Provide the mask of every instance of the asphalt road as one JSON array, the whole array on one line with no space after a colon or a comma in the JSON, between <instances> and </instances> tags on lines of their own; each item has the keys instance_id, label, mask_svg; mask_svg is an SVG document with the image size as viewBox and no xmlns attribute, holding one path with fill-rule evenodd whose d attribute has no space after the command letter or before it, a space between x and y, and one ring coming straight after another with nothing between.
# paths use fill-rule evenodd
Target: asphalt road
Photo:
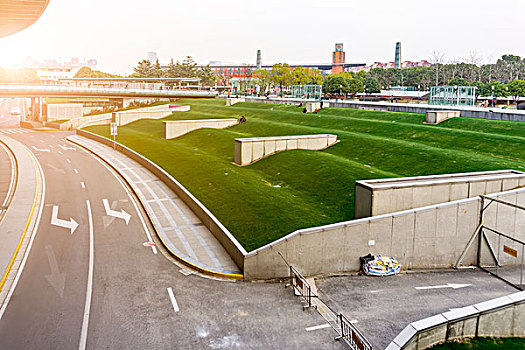
<instances>
[{"instance_id":1,"label":"asphalt road","mask_svg":"<svg viewBox=\"0 0 525 350\"><path fill-rule=\"evenodd\" d=\"M375 348L383 350L409 323L457 308L463 307L519 291L506 283L478 269L457 270L449 269L437 271L403 274L388 277L348 276L326 278L315 280L321 299L331 308L337 312L342 312L348 319L358 321L354 324L360 329Z\"/></svg>"},{"instance_id":2,"label":"asphalt road","mask_svg":"<svg viewBox=\"0 0 525 350\"><path fill-rule=\"evenodd\" d=\"M142 245L149 240L146 230L153 232L147 221L142 224L143 213L135 207L127 189L112 172L92 155L66 142L65 137L71 133L50 131L8 135L25 144L36 156L43 169L46 183L45 205L39 227L24 270L0 323L1 348L10 349L99 349L103 348L156 349L294 349L343 349L344 345L333 340L336 333L329 327L307 332L308 327L326 323L314 309L303 312L299 300L281 283L226 282L189 274L175 263L157 243L157 255L151 247ZM74 220L79 225L72 234L70 228L52 225L53 218L60 220ZM131 216L127 224L122 209ZM109 214L104 205L105 199L111 208Z\"/></svg>"}]
</instances>

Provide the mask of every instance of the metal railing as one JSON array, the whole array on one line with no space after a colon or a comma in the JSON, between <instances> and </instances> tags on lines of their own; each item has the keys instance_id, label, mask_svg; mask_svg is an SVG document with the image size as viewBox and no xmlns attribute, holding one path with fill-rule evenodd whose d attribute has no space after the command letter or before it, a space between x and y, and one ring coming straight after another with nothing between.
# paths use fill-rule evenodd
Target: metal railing
<instances>
[{"instance_id":1,"label":"metal railing","mask_svg":"<svg viewBox=\"0 0 525 350\"><path fill-rule=\"evenodd\" d=\"M286 287L291 286L294 292L294 293L298 293L303 298L306 303L307 304L303 306L303 310L313 307L313 308L317 309L317 305L312 303L312 298L317 297L314 295L312 295L312 289L310 285L304 277L291 265L289 265L289 273L290 271L289 280L289 284L286 285Z\"/></svg>"},{"instance_id":2,"label":"metal railing","mask_svg":"<svg viewBox=\"0 0 525 350\"><path fill-rule=\"evenodd\" d=\"M74 95L97 96L111 96L134 97L140 96L159 97L215 97L218 93L214 91L204 91L156 89L139 89L87 87L70 86L19 84L0 84L0 94L15 94L19 95L25 93L33 95Z\"/></svg>"},{"instance_id":3,"label":"metal railing","mask_svg":"<svg viewBox=\"0 0 525 350\"><path fill-rule=\"evenodd\" d=\"M368 340L364 336L343 314L338 314L337 317L340 324L341 334L334 340L345 340L348 345L354 350L372 350L372 346Z\"/></svg>"}]
</instances>

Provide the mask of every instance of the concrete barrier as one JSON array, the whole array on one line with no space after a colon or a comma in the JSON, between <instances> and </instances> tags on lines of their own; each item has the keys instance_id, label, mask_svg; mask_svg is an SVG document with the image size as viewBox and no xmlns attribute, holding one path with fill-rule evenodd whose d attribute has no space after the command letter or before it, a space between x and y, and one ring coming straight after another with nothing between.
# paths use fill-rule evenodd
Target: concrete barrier
<instances>
[{"instance_id":1,"label":"concrete barrier","mask_svg":"<svg viewBox=\"0 0 525 350\"><path fill-rule=\"evenodd\" d=\"M245 249L219 220L195 197L180 183L164 170L150 160L127 147L116 142L116 149L130 158L134 160L149 170L177 194L177 195L195 214L201 221L212 233L230 255L239 268L243 271L244 265L244 257L247 253ZM113 141L106 138L83 130L77 129L77 134L91 139L109 146L113 146Z\"/></svg>"},{"instance_id":2,"label":"concrete barrier","mask_svg":"<svg viewBox=\"0 0 525 350\"><path fill-rule=\"evenodd\" d=\"M78 103L51 103L47 105L47 121L51 122L57 120L68 120L76 118L79 118L83 116L83 108L82 104Z\"/></svg>"},{"instance_id":3,"label":"concrete barrier","mask_svg":"<svg viewBox=\"0 0 525 350\"><path fill-rule=\"evenodd\" d=\"M122 126L141 119L161 119L166 117L170 115L175 111L189 111L191 106L180 106L167 104L163 104L163 105L141 108L124 111L117 112L113 112L112 122L117 123L118 126Z\"/></svg>"},{"instance_id":4,"label":"concrete barrier","mask_svg":"<svg viewBox=\"0 0 525 350\"><path fill-rule=\"evenodd\" d=\"M207 128L222 129L230 127L238 123L238 119L203 119L199 120L187 120L165 121L163 123L163 139L173 139L190 132L199 129L203 128Z\"/></svg>"},{"instance_id":5,"label":"concrete barrier","mask_svg":"<svg viewBox=\"0 0 525 350\"><path fill-rule=\"evenodd\" d=\"M439 111L427 111L426 114L426 118L425 123L430 124L437 124L441 123L441 122L451 118L459 118L461 115L460 111L441 111L437 110Z\"/></svg>"},{"instance_id":6,"label":"concrete barrier","mask_svg":"<svg viewBox=\"0 0 525 350\"><path fill-rule=\"evenodd\" d=\"M321 150L331 146L337 142L337 135L327 134L317 134L315 135L306 135L286 136L270 137L248 138L243 138L235 139L235 154L234 159L235 163L242 166L251 164L265 157L281 151L297 149L310 150Z\"/></svg>"},{"instance_id":7,"label":"concrete barrier","mask_svg":"<svg viewBox=\"0 0 525 350\"><path fill-rule=\"evenodd\" d=\"M226 106L231 106L237 103L244 102L246 102L245 98L227 98L226 101Z\"/></svg>"},{"instance_id":8,"label":"concrete barrier","mask_svg":"<svg viewBox=\"0 0 525 350\"><path fill-rule=\"evenodd\" d=\"M355 218L360 218L384 214L462 199L475 197L484 194L495 193L513 189L525 185L525 172L512 170L462 173L400 178L391 178L374 180L356 181L355 200Z\"/></svg>"},{"instance_id":9,"label":"concrete barrier","mask_svg":"<svg viewBox=\"0 0 525 350\"><path fill-rule=\"evenodd\" d=\"M525 292L518 292L509 295L443 313L411 323L387 346L386 350L399 350L403 349L420 350L425 349L437 344L452 340L477 337L525 337Z\"/></svg>"},{"instance_id":10,"label":"concrete barrier","mask_svg":"<svg viewBox=\"0 0 525 350\"><path fill-rule=\"evenodd\" d=\"M296 231L272 243L248 253L245 258L244 269L245 279L264 279L288 276L288 269L277 252L281 253L286 260L308 276L348 272L356 272L360 269L359 257L371 253L396 257L404 269L445 268L454 265L463 252L479 223L480 197L476 197L409 210ZM512 229L504 232L510 235L525 224L516 211L505 211L499 210L497 219L500 226L506 225ZM490 196L517 203L525 203L525 188L498 193ZM476 264L477 241L465 253L462 261L465 266ZM497 211L499 207L495 204L492 210ZM484 219L489 224L490 218Z\"/></svg>"}]
</instances>

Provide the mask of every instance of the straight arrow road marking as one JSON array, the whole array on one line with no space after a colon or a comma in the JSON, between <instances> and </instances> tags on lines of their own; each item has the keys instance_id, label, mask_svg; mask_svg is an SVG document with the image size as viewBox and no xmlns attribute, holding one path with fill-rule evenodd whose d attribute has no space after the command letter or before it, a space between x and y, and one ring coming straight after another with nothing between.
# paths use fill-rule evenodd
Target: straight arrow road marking
<instances>
[{"instance_id":1,"label":"straight arrow road marking","mask_svg":"<svg viewBox=\"0 0 525 350\"><path fill-rule=\"evenodd\" d=\"M170 286L169 288L167 288L168 293L175 312L179 312L179 308L172 289Z\"/></svg>"},{"instance_id":2,"label":"straight arrow road marking","mask_svg":"<svg viewBox=\"0 0 525 350\"><path fill-rule=\"evenodd\" d=\"M31 147L36 151L41 152L50 152L50 150L48 149L40 149L34 146Z\"/></svg>"},{"instance_id":3,"label":"straight arrow road marking","mask_svg":"<svg viewBox=\"0 0 525 350\"><path fill-rule=\"evenodd\" d=\"M58 214L59 206L54 204L52 212L51 224L57 226L65 228L70 229L71 235L73 234L79 225L72 217L69 221L58 219Z\"/></svg>"},{"instance_id":4,"label":"straight arrow road marking","mask_svg":"<svg viewBox=\"0 0 525 350\"><path fill-rule=\"evenodd\" d=\"M63 149L64 150L76 150L76 148L64 146L60 144L59 143L59 147Z\"/></svg>"},{"instance_id":5,"label":"straight arrow road marking","mask_svg":"<svg viewBox=\"0 0 525 350\"><path fill-rule=\"evenodd\" d=\"M103 199L103 203L106 213L106 215L118 218L125 220L126 224L128 224L130 220L131 216L131 215L126 212L125 212L122 208L120 212L111 209L109 203L107 199Z\"/></svg>"},{"instance_id":6,"label":"straight arrow road marking","mask_svg":"<svg viewBox=\"0 0 525 350\"><path fill-rule=\"evenodd\" d=\"M472 285L470 284L455 284L449 283L445 285L427 286L419 287L415 287L415 289L420 290L440 289L448 288L455 289L467 287Z\"/></svg>"},{"instance_id":7,"label":"straight arrow road marking","mask_svg":"<svg viewBox=\"0 0 525 350\"><path fill-rule=\"evenodd\" d=\"M65 286L65 273L61 273L59 269L55 254L51 245L47 245L45 248L48 257L51 274L45 276L46 279L61 298L63 297L64 290Z\"/></svg>"}]
</instances>

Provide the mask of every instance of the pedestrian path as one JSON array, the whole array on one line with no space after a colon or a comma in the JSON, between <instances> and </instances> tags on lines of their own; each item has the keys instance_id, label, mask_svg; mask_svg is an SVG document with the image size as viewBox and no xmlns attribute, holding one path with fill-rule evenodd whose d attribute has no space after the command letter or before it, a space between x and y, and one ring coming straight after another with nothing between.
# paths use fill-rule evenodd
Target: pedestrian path
<instances>
[{"instance_id":1,"label":"pedestrian path","mask_svg":"<svg viewBox=\"0 0 525 350\"><path fill-rule=\"evenodd\" d=\"M198 269L224 276L242 278L241 272L230 256L209 230L189 208L171 189L148 170L133 160L105 145L78 135L67 137L71 141L87 149L96 154L118 171L126 180L134 190L151 218L156 230L167 249L179 258L189 263Z\"/></svg>"},{"instance_id":2,"label":"pedestrian path","mask_svg":"<svg viewBox=\"0 0 525 350\"><path fill-rule=\"evenodd\" d=\"M0 134L7 135L14 134L31 133L35 132L34 130L22 128L2 128L4 129L0 129Z\"/></svg>"}]
</instances>

